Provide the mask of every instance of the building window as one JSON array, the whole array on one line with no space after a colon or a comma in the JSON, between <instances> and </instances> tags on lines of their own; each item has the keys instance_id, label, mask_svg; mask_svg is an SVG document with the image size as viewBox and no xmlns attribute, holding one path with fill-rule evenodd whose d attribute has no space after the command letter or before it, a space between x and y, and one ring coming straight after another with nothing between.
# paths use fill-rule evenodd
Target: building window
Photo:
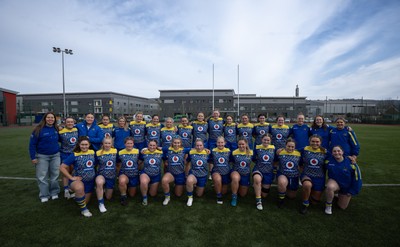
<instances>
[{"instance_id":1,"label":"building window","mask_svg":"<svg viewBox=\"0 0 400 247\"><path fill-rule=\"evenodd\" d=\"M102 106L102 100L94 100L94 106Z\"/></svg>"},{"instance_id":2,"label":"building window","mask_svg":"<svg viewBox=\"0 0 400 247\"><path fill-rule=\"evenodd\" d=\"M70 101L70 105L78 105L78 101Z\"/></svg>"},{"instance_id":3,"label":"building window","mask_svg":"<svg viewBox=\"0 0 400 247\"><path fill-rule=\"evenodd\" d=\"M47 102L41 102L41 106L48 106L50 104Z\"/></svg>"},{"instance_id":4,"label":"building window","mask_svg":"<svg viewBox=\"0 0 400 247\"><path fill-rule=\"evenodd\" d=\"M224 103L224 100L223 99L219 99L219 103Z\"/></svg>"},{"instance_id":5,"label":"building window","mask_svg":"<svg viewBox=\"0 0 400 247\"><path fill-rule=\"evenodd\" d=\"M102 113L103 112L102 107L95 107L94 109L94 113Z\"/></svg>"},{"instance_id":6,"label":"building window","mask_svg":"<svg viewBox=\"0 0 400 247\"><path fill-rule=\"evenodd\" d=\"M164 100L165 105L166 104L170 104L175 102L175 100L171 99L168 99Z\"/></svg>"},{"instance_id":7,"label":"building window","mask_svg":"<svg viewBox=\"0 0 400 247\"><path fill-rule=\"evenodd\" d=\"M74 113L78 113L78 108L71 108L71 112Z\"/></svg>"}]
</instances>

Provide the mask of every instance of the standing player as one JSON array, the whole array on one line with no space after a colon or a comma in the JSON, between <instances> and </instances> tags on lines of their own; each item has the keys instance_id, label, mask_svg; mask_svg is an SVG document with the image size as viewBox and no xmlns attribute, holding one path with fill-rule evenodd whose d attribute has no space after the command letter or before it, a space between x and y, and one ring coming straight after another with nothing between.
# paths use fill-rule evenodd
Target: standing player
<instances>
[{"instance_id":1,"label":"standing player","mask_svg":"<svg viewBox=\"0 0 400 247\"><path fill-rule=\"evenodd\" d=\"M212 162L213 166L211 173L212 175L212 179L214 183L214 189L216 193L217 197L217 204L223 204L222 196L226 194L228 189L228 185L231 181L230 177L231 169L230 163L231 153L230 149L225 147L225 138L221 136L217 138L217 144L216 142L217 147L212 150L210 156L210 162Z\"/></svg>"},{"instance_id":2,"label":"standing player","mask_svg":"<svg viewBox=\"0 0 400 247\"><path fill-rule=\"evenodd\" d=\"M134 197L136 193L139 182L139 166L138 162L139 154L139 150L134 147L134 138L130 136L130 137L125 138L125 149L118 152L118 160L121 164L121 168L119 172L118 183L119 190L121 195L120 200L121 205L125 206L128 203L127 198L127 192L130 197Z\"/></svg>"},{"instance_id":3,"label":"standing player","mask_svg":"<svg viewBox=\"0 0 400 247\"><path fill-rule=\"evenodd\" d=\"M169 204L170 198L170 183L175 182L175 195L179 197L183 194L183 191L186 179L185 174L185 161L187 157L187 154L182 146L182 141L179 136L172 139L172 143L168 150L163 155L164 162L166 169L164 175L162 179L162 187L164 192L165 198L163 202L164 207Z\"/></svg>"},{"instance_id":4,"label":"standing player","mask_svg":"<svg viewBox=\"0 0 400 247\"><path fill-rule=\"evenodd\" d=\"M249 117L247 114L243 114L241 118L241 122L237 127L237 133L239 138L242 137L246 139L250 149L253 149L253 142L252 137L253 139L252 133L253 135L253 129L254 125L253 124L249 122Z\"/></svg>"},{"instance_id":5,"label":"standing player","mask_svg":"<svg viewBox=\"0 0 400 247\"><path fill-rule=\"evenodd\" d=\"M163 127L163 126L159 121L159 116L157 115L153 115L152 117L152 121L146 125L146 138L148 143L151 140L155 140L157 144L161 146L161 139L160 141L161 130Z\"/></svg>"},{"instance_id":6,"label":"standing player","mask_svg":"<svg viewBox=\"0 0 400 247\"><path fill-rule=\"evenodd\" d=\"M125 139L131 135L131 131L127 123L126 117L122 116L118 118L117 126L113 129L112 136L114 139L114 147L119 151L125 148Z\"/></svg>"},{"instance_id":7,"label":"standing player","mask_svg":"<svg viewBox=\"0 0 400 247\"><path fill-rule=\"evenodd\" d=\"M207 135L208 131L208 126L207 122L204 121L205 117L203 112L199 112L197 116L197 120L196 120L192 122L193 132L193 147L195 147L195 144L198 138L202 140L204 144L204 148L208 148L208 139Z\"/></svg>"},{"instance_id":8,"label":"standing player","mask_svg":"<svg viewBox=\"0 0 400 247\"><path fill-rule=\"evenodd\" d=\"M262 197L266 198L270 191L270 188L275 176L274 171L275 147L271 143L271 135L267 133L262 136L261 139L262 144L255 147L253 159L255 163L252 174L253 176L253 185L255 193L256 199L256 206L258 210L263 210Z\"/></svg>"},{"instance_id":9,"label":"standing player","mask_svg":"<svg viewBox=\"0 0 400 247\"><path fill-rule=\"evenodd\" d=\"M310 128L307 124L304 124L305 118L304 114L300 113L297 116L297 123L292 126L291 129L291 134L296 143L296 149L300 151L309 144Z\"/></svg>"},{"instance_id":10,"label":"standing player","mask_svg":"<svg viewBox=\"0 0 400 247\"><path fill-rule=\"evenodd\" d=\"M288 139L290 134L290 130L289 126L285 125L284 122L284 117L282 116L278 116L277 119L277 124L273 125L271 128L272 143L275 147L277 151L278 150L286 147L286 140Z\"/></svg>"},{"instance_id":11,"label":"standing player","mask_svg":"<svg viewBox=\"0 0 400 247\"><path fill-rule=\"evenodd\" d=\"M90 145L89 139L85 136L80 136L78 140L77 144L73 151L75 152L69 156L66 160L64 160L60 167L60 171L69 179L70 187L75 193L75 200L81 210L81 214L86 217L90 217L92 216L91 212L87 208L87 204L89 203L91 195L93 191L94 187L96 173L95 168L95 153L93 150L89 149ZM68 167L73 165L74 168L72 174L69 172L70 168Z\"/></svg>"},{"instance_id":12,"label":"standing player","mask_svg":"<svg viewBox=\"0 0 400 247\"><path fill-rule=\"evenodd\" d=\"M209 139L208 137L209 148L210 150L214 149L217 145L217 141L218 137L223 136L223 134L224 120L220 117L220 113L219 110L214 110L211 119L210 117L208 121L208 125Z\"/></svg>"},{"instance_id":13,"label":"standing player","mask_svg":"<svg viewBox=\"0 0 400 247\"><path fill-rule=\"evenodd\" d=\"M303 202L300 211L302 214L306 214L311 201L313 203L317 203L320 201L325 185L325 169L324 165L327 157L327 150L321 146L322 140L320 136L316 135L312 135L309 139L310 145L305 147L302 152L302 160L303 158L302 167L301 181L302 185L302 198Z\"/></svg>"},{"instance_id":14,"label":"standing player","mask_svg":"<svg viewBox=\"0 0 400 247\"><path fill-rule=\"evenodd\" d=\"M161 179L162 151L157 149L157 141L153 139L154 140L149 140L147 149L142 150L142 156L141 160L143 161L143 169L140 175L140 188L143 200L142 201L142 205L147 206L148 202L147 193L149 193L152 197L156 196L158 188L159 183Z\"/></svg>"},{"instance_id":15,"label":"standing player","mask_svg":"<svg viewBox=\"0 0 400 247\"><path fill-rule=\"evenodd\" d=\"M181 119L181 123L178 125L177 132L179 136L180 136L182 141L182 145L184 149L185 153L187 153L191 150L192 144L193 130L193 126L189 125L189 122L188 117L182 117Z\"/></svg>"},{"instance_id":16,"label":"standing player","mask_svg":"<svg viewBox=\"0 0 400 247\"><path fill-rule=\"evenodd\" d=\"M335 146L341 146L343 150L345 156L350 156L351 159L355 161L360 151L360 146L358 142L357 138L354 132L345 126L345 119L343 118L338 118L336 121L337 127L332 129L330 132L330 147L331 151Z\"/></svg>"},{"instance_id":17,"label":"standing player","mask_svg":"<svg viewBox=\"0 0 400 247\"><path fill-rule=\"evenodd\" d=\"M102 141L104 137L103 133L101 129L97 124L94 115L90 113L89 113L85 116L85 120L83 122L76 124L76 128L78 129L78 133L79 137L83 136L87 136L90 141L92 148L96 151L100 148Z\"/></svg>"},{"instance_id":18,"label":"standing player","mask_svg":"<svg viewBox=\"0 0 400 247\"><path fill-rule=\"evenodd\" d=\"M328 150L329 148L330 137L329 136L330 131L333 127L326 124L323 117L319 115L317 115L314 119L313 123L310 129L310 134L313 135L317 135L321 137L322 139L322 141L321 146L326 149Z\"/></svg>"},{"instance_id":19,"label":"standing player","mask_svg":"<svg viewBox=\"0 0 400 247\"><path fill-rule=\"evenodd\" d=\"M61 144L60 148L60 152L61 162L66 159L69 155L71 155L78 139L78 131L76 127L74 127L75 123L74 119L71 117L67 117L65 120L65 127L59 131L59 141ZM69 188L68 178L64 177L63 175L62 182L63 180L64 192L64 197L67 199L73 198L75 196L71 192ZM69 171L72 172L72 170Z\"/></svg>"},{"instance_id":20,"label":"standing player","mask_svg":"<svg viewBox=\"0 0 400 247\"><path fill-rule=\"evenodd\" d=\"M255 146L263 144L262 143L262 138L265 134L270 133L270 124L266 122L266 115L264 114L259 114L257 120L258 118L258 123L254 124L253 135L255 138Z\"/></svg>"},{"instance_id":21,"label":"standing player","mask_svg":"<svg viewBox=\"0 0 400 247\"><path fill-rule=\"evenodd\" d=\"M102 118L101 123L99 125L103 132L103 138L108 136L112 136L112 134L114 126L111 122L110 124L110 117L107 115L103 115Z\"/></svg>"},{"instance_id":22,"label":"standing player","mask_svg":"<svg viewBox=\"0 0 400 247\"><path fill-rule=\"evenodd\" d=\"M138 111L135 115L135 119L134 120L130 122L131 136L133 137L134 141L134 147L140 151L147 146L146 139L145 130L146 132L146 123L143 119L143 113Z\"/></svg>"},{"instance_id":23,"label":"standing player","mask_svg":"<svg viewBox=\"0 0 400 247\"><path fill-rule=\"evenodd\" d=\"M279 198L278 203L278 207L281 208L283 207L284 201L286 194L290 198L295 198L297 190L299 186L299 166L301 162L301 154L295 148L295 143L293 139L289 138L286 142L286 146L284 150L278 151L277 158L279 162L278 175L277 173L278 187L278 192Z\"/></svg>"},{"instance_id":24,"label":"standing player","mask_svg":"<svg viewBox=\"0 0 400 247\"><path fill-rule=\"evenodd\" d=\"M233 118L231 115L227 115L226 118L226 122L224 125L224 135L226 143L226 147L233 151L237 149L237 128L236 124L233 120Z\"/></svg>"},{"instance_id":25,"label":"standing player","mask_svg":"<svg viewBox=\"0 0 400 247\"><path fill-rule=\"evenodd\" d=\"M58 139L58 127L56 123L56 117L54 113L48 112L43 117L39 124L35 128L30 136L29 151L32 164L35 166L36 172L36 177L39 189L39 197L42 203L47 202L50 197L53 199L58 199L58 194L60 191L60 187L58 182L60 161L60 157Z\"/></svg>"},{"instance_id":26,"label":"standing player","mask_svg":"<svg viewBox=\"0 0 400 247\"><path fill-rule=\"evenodd\" d=\"M250 170L253 152L248 145L247 138L241 137L238 141L238 149L232 152L233 160L234 161L233 170L231 174L231 185L232 195L231 206L237 206L237 194L239 193L240 196L243 197L247 194L249 188L250 182Z\"/></svg>"},{"instance_id":27,"label":"standing player","mask_svg":"<svg viewBox=\"0 0 400 247\"><path fill-rule=\"evenodd\" d=\"M195 148L191 149L187 158L186 163L187 171L190 167L187 178L186 183L187 196L188 196L187 206L192 206L193 200L193 196L194 186L196 186L196 192L197 196L201 197L203 195L207 180L208 168L207 162L209 159L209 155L207 151L204 147L204 142L200 139L195 140Z\"/></svg>"},{"instance_id":28,"label":"standing player","mask_svg":"<svg viewBox=\"0 0 400 247\"><path fill-rule=\"evenodd\" d=\"M165 154L171 146L173 138L176 136L177 128L173 125L174 121L172 118L168 117L165 121L165 127L161 128L160 134L161 136L161 144L164 155Z\"/></svg>"}]
</instances>

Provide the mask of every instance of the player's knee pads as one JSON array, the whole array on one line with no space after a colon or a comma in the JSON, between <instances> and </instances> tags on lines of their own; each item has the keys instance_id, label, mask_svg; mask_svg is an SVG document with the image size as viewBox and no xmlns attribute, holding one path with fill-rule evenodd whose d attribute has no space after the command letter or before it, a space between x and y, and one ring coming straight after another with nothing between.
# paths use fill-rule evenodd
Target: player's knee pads
<instances>
[{"instance_id":1,"label":"player's knee pads","mask_svg":"<svg viewBox=\"0 0 400 247\"><path fill-rule=\"evenodd\" d=\"M270 192L270 188L266 188L262 187L262 189L261 189L263 193L269 193Z\"/></svg>"}]
</instances>

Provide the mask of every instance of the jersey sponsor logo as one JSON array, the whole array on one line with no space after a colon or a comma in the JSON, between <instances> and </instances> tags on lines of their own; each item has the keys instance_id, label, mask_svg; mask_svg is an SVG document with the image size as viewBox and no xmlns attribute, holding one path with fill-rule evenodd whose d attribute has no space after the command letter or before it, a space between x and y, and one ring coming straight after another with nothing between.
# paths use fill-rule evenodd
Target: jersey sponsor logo
<instances>
[{"instance_id":1,"label":"jersey sponsor logo","mask_svg":"<svg viewBox=\"0 0 400 247\"><path fill-rule=\"evenodd\" d=\"M287 162L286 163L286 168L291 169L294 167L294 163L290 161L289 161Z\"/></svg>"},{"instance_id":2,"label":"jersey sponsor logo","mask_svg":"<svg viewBox=\"0 0 400 247\"><path fill-rule=\"evenodd\" d=\"M270 156L268 155L263 155L262 157L263 161L269 161L270 160Z\"/></svg>"},{"instance_id":3,"label":"jersey sponsor logo","mask_svg":"<svg viewBox=\"0 0 400 247\"><path fill-rule=\"evenodd\" d=\"M93 161L92 160L88 160L86 163L86 167L91 168L93 165Z\"/></svg>"},{"instance_id":4,"label":"jersey sponsor logo","mask_svg":"<svg viewBox=\"0 0 400 247\"><path fill-rule=\"evenodd\" d=\"M149 160L149 164L151 165L155 165L156 163L156 159L152 158L150 159Z\"/></svg>"},{"instance_id":5,"label":"jersey sponsor logo","mask_svg":"<svg viewBox=\"0 0 400 247\"><path fill-rule=\"evenodd\" d=\"M166 138L167 141L171 141L172 140L172 136L171 135L167 135Z\"/></svg>"},{"instance_id":6,"label":"jersey sponsor logo","mask_svg":"<svg viewBox=\"0 0 400 247\"><path fill-rule=\"evenodd\" d=\"M233 134L234 132L234 130L233 129L229 129L228 132L229 134Z\"/></svg>"},{"instance_id":7,"label":"jersey sponsor logo","mask_svg":"<svg viewBox=\"0 0 400 247\"><path fill-rule=\"evenodd\" d=\"M259 134L262 135L264 135L266 133L265 130L260 130Z\"/></svg>"},{"instance_id":8,"label":"jersey sponsor logo","mask_svg":"<svg viewBox=\"0 0 400 247\"><path fill-rule=\"evenodd\" d=\"M248 136L248 133L247 132L243 132L243 136L246 137Z\"/></svg>"},{"instance_id":9,"label":"jersey sponsor logo","mask_svg":"<svg viewBox=\"0 0 400 247\"><path fill-rule=\"evenodd\" d=\"M310 165L313 165L314 166L318 164L318 160L314 158L309 161Z\"/></svg>"},{"instance_id":10,"label":"jersey sponsor logo","mask_svg":"<svg viewBox=\"0 0 400 247\"><path fill-rule=\"evenodd\" d=\"M173 156L172 159L173 162L178 162L179 160L179 156Z\"/></svg>"},{"instance_id":11,"label":"jersey sponsor logo","mask_svg":"<svg viewBox=\"0 0 400 247\"><path fill-rule=\"evenodd\" d=\"M113 166L113 161L107 161L106 166L110 167Z\"/></svg>"},{"instance_id":12,"label":"jersey sponsor logo","mask_svg":"<svg viewBox=\"0 0 400 247\"><path fill-rule=\"evenodd\" d=\"M218 159L218 163L222 164L225 163L225 158L221 157Z\"/></svg>"},{"instance_id":13,"label":"jersey sponsor logo","mask_svg":"<svg viewBox=\"0 0 400 247\"><path fill-rule=\"evenodd\" d=\"M244 161L242 161L239 163L240 167L245 168L247 163Z\"/></svg>"},{"instance_id":14,"label":"jersey sponsor logo","mask_svg":"<svg viewBox=\"0 0 400 247\"><path fill-rule=\"evenodd\" d=\"M221 127L217 124L215 124L214 127L215 130L219 130L220 128Z\"/></svg>"},{"instance_id":15,"label":"jersey sponsor logo","mask_svg":"<svg viewBox=\"0 0 400 247\"><path fill-rule=\"evenodd\" d=\"M283 135L281 134L277 134L276 137L278 140L279 140L283 138Z\"/></svg>"},{"instance_id":16,"label":"jersey sponsor logo","mask_svg":"<svg viewBox=\"0 0 400 247\"><path fill-rule=\"evenodd\" d=\"M141 133L140 129L135 129L134 132L135 134L139 135Z\"/></svg>"},{"instance_id":17,"label":"jersey sponsor logo","mask_svg":"<svg viewBox=\"0 0 400 247\"><path fill-rule=\"evenodd\" d=\"M105 137L111 137L110 133L105 133Z\"/></svg>"},{"instance_id":18,"label":"jersey sponsor logo","mask_svg":"<svg viewBox=\"0 0 400 247\"><path fill-rule=\"evenodd\" d=\"M202 166L203 165L203 161L202 160L198 160L196 163L197 166Z\"/></svg>"},{"instance_id":19,"label":"jersey sponsor logo","mask_svg":"<svg viewBox=\"0 0 400 247\"><path fill-rule=\"evenodd\" d=\"M202 131L205 129L201 126L198 126L197 130L201 132Z\"/></svg>"},{"instance_id":20,"label":"jersey sponsor logo","mask_svg":"<svg viewBox=\"0 0 400 247\"><path fill-rule=\"evenodd\" d=\"M188 137L188 133L184 132L183 134L182 132L182 137L187 138Z\"/></svg>"},{"instance_id":21,"label":"jersey sponsor logo","mask_svg":"<svg viewBox=\"0 0 400 247\"><path fill-rule=\"evenodd\" d=\"M151 136L156 136L157 134L157 132L155 131L151 131Z\"/></svg>"},{"instance_id":22,"label":"jersey sponsor logo","mask_svg":"<svg viewBox=\"0 0 400 247\"><path fill-rule=\"evenodd\" d=\"M75 137L71 137L69 140L70 143L72 144L76 143L77 139Z\"/></svg>"},{"instance_id":23,"label":"jersey sponsor logo","mask_svg":"<svg viewBox=\"0 0 400 247\"><path fill-rule=\"evenodd\" d=\"M131 167L133 166L134 162L132 160L128 160L126 163L126 166L130 168Z\"/></svg>"}]
</instances>

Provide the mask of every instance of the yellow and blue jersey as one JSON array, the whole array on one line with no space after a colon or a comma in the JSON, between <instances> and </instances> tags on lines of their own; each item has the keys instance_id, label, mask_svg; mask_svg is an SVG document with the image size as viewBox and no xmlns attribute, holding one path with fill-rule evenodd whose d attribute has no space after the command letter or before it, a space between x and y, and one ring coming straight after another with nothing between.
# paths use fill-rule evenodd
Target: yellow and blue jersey
<instances>
[{"instance_id":1,"label":"yellow and blue jersey","mask_svg":"<svg viewBox=\"0 0 400 247\"><path fill-rule=\"evenodd\" d=\"M193 144L197 138L201 139L204 142L206 143L208 139L207 137L208 129L208 123L204 121L201 122L196 120L197 121L193 121L192 125L193 129Z\"/></svg>"},{"instance_id":2,"label":"yellow and blue jersey","mask_svg":"<svg viewBox=\"0 0 400 247\"><path fill-rule=\"evenodd\" d=\"M169 147L168 151L165 153L163 159L168 161L167 171L174 175L178 175L184 173L185 171L185 156L186 154L183 148L178 148L180 149L176 150L171 147Z\"/></svg>"},{"instance_id":3,"label":"yellow and blue jersey","mask_svg":"<svg viewBox=\"0 0 400 247\"><path fill-rule=\"evenodd\" d=\"M290 134L290 130L289 126L285 125L280 126L278 125L273 125L271 128L272 143L275 147L277 150L281 148L285 148L286 144L286 140L287 140Z\"/></svg>"},{"instance_id":4,"label":"yellow and blue jersey","mask_svg":"<svg viewBox=\"0 0 400 247\"><path fill-rule=\"evenodd\" d=\"M143 172L147 174L149 176L156 176L160 174L161 174L161 169L163 152L159 150L156 150L152 152L147 149L147 150L144 151L142 155L141 160L143 160Z\"/></svg>"},{"instance_id":5,"label":"yellow and blue jersey","mask_svg":"<svg viewBox=\"0 0 400 247\"><path fill-rule=\"evenodd\" d=\"M189 126L184 127L181 123L179 126L178 124L178 134L181 138L182 142L182 146L187 149L192 147L192 138L193 126L187 125Z\"/></svg>"},{"instance_id":6,"label":"yellow and blue jersey","mask_svg":"<svg viewBox=\"0 0 400 247\"><path fill-rule=\"evenodd\" d=\"M146 126L146 137L147 141L154 140L156 140L158 146L161 146L160 140L161 130L164 127L159 123L155 124L151 123L148 123Z\"/></svg>"},{"instance_id":7,"label":"yellow and blue jersey","mask_svg":"<svg viewBox=\"0 0 400 247\"><path fill-rule=\"evenodd\" d=\"M129 151L125 149L122 150L118 152L118 161L121 162L121 166L119 175L123 174L130 178L139 176L138 160L139 156L139 150L134 148L135 149L133 149Z\"/></svg>"},{"instance_id":8,"label":"yellow and blue jersey","mask_svg":"<svg viewBox=\"0 0 400 247\"><path fill-rule=\"evenodd\" d=\"M263 173L272 173L274 168L273 163L274 165L275 157L275 146L271 145L266 146L262 145L257 145L255 149L254 150L253 160L255 163L253 170L253 172L255 171L259 171Z\"/></svg>"},{"instance_id":9,"label":"yellow and blue jersey","mask_svg":"<svg viewBox=\"0 0 400 247\"><path fill-rule=\"evenodd\" d=\"M161 145L163 148L167 148L170 147L172 140L176 135L176 131L175 127L167 128L169 127L165 127L161 128Z\"/></svg>"},{"instance_id":10,"label":"yellow and blue jersey","mask_svg":"<svg viewBox=\"0 0 400 247\"><path fill-rule=\"evenodd\" d=\"M350 158L345 157L343 161L339 162L332 157L330 157L326 162L326 166L327 170L328 178L336 181L340 187L340 191L344 191L349 193L353 195L357 195L361 190L362 184L361 172L357 164L352 164Z\"/></svg>"},{"instance_id":11,"label":"yellow and blue jersey","mask_svg":"<svg viewBox=\"0 0 400 247\"><path fill-rule=\"evenodd\" d=\"M199 152L195 149L191 149L187 158L187 162L190 162L191 166L191 170L190 170L193 175L197 177L204 177L208 175L208 163L209 155L206 150Z\"/></svg>"},{"instance_id":12,"label":"yellow and blue jersey","mask_svg":"<svg viewBox=\"0 0 400 247\"><path fill-rule=\"evenodd\" d=\"M237 132L236 127L237 127L235 123L230 123L232 124L225 124L224 127L224 137L226 141L226 142L231 143L236 143L237 141Z\"/></svg>"},{"instance_id":13,"label":"yellow and blue jersey","mask_svg":"<svg viewBox=\"0 0 400 247\"><path fill-rule=\"evenodd\" d=\"M221 118L213 119L215 118L210 118L208 121L208 126L209 138L207 139L211 140L216 141L219 136L223 136L223 134L224 120Z\"/></svg>"},{"instance_id":14,"label":"yellow and blue jersey","mask_svg":"<svg viewBox=\"0 0 400 247\"><path fill-rule=\"evenodd\" d=\"M78 139L78 131L75 127L71 129L65 128L64 128L58 132L59 136L59 141L61 144L60 149L61 155L62 160L66 158L71 154L73 153L73 150L75 146Z\"/></svg>"},{"instance_id":15,"label":"yellow and blue jersey","mask_svg":"<svg viewBox=\"0 0 400 247\"><path fill-rule=\"evenodd\" d=\"M95 153L93 150L89 150L85 152L75 152L73 153L62 162L68 166L69 166L73 165L74 170L73 168L72 176L77 176L81 177L83 182L93 182L95 178L96 174L95 165Z\"/></svg>"},{"instance_id":16,"label":"yellow and blue jersey","mask_svg":"<svg viewBox=\"0 0 400 247\"><path fill-rule=\"evenodd\" d=\"M131 120L130 125L131 135L134 139L135 144L137 144L145 142L146 124L145 120L140 122L132 121Z\"/></svg>"},{"instance_id":17,"label":"yellow and blue jersey","mask_svg":"<svg viewBox=\"0 0 400 247\"><path fill-rule=\"evenodd\" d=\"M230 173L231 171L230 161L231 157L231 152L229 148L223 148L222 150L217 148L214 148L211 153L210 155L209 162L213 163L214 165L212 171L213 172L217 172L221 175L226 175Z\"/></svg>"},{"instance_id":18,"label":"yellow and blue jersey","mask_svg":"<svg viewBox=\"0 0 400 247\"><path fill-rule=\"evenodd\" d=\"M299 177L299 167L301 163L301 156L300 152L296 150L290 153L285 150L282 150L278 155L277 159L278 159L279 163L278 172L283 175L284 175L289 178Z\"/></svg>"},{"instance_id":19,"label":"yellow and blue jersey","mask_svg":"<svg viewBox=\"0 0 400 247\"><path fill-rule=\"evenodd\" d=\"M243 152L238 149L237 149L232 152L233 168L233 170L238 172L240 175L245 176L250 174L250 169L252 160L253 152L251 149L248 154L245 152Z\"/></svg>"},{"instance_id":20,"label":"yellow and blue jersey","mask_svg":"<svg viewBox=\"0 0 400 247\"><path fill-rule=\"evenodd\" d=\"M342 129L332 128L330 132L330 149L328 150L332 151L333 147L338 145L342 147L344 152L344 156L354 155L358 156L359 155L360 147L356 136L354 132L350 131L346 128Z\"/></svg>"},{"instance_id":21,"label":"yellow and blue jersey","mask_svg":"<svg viewBox=\"0 0 400 247\"><path fill-rule=\"evenodd\" d=\"M96 153L97 175L101 175L105 177L103 178L110 179L115 179L116 177L116 173L117 153L117 149L113 148L112 147L109 151L102 150L98 150Z\"/></svg>"},{"instance_id":22,"label":"yellow and blue jersey","mask_svg":"<svg viewBox=\"0 0 400 247\"><path fill-rule=\"evenodd\" d=\"M246 125L241 123L237 125L237 131L238 137L245 137L248 142L250 148L252 149L253 147L253 139L252 141L253 135L252 137L254 125L250 123L246 124Z\"/></svg>"},{"instance_id":23,"label":"yellow and blue jersey","mask_svg":"<svg viewBox=\"0 0 400 247\"><path fill-rule=\"evenodd\" d=\"M103 133L103 138L107 137L111 137L112 135L113 130L114 126L112 123L110 123L107 125L105 125L101 123L101 124L98 125L101 129Z\"/></svg>"},{"instance_id":24,"label":"yellow and blue jersey","mask_svg":"<svg viewBox=\"0 0 400 247\"><path fill-rule=\"evenodd\" d=\"M261 140L263 135L270 133L270 128L271 128L270 124L265 122L266 123L262 123L264 124L258 123L254 124L253 133L254 138L255 136L255 145L259 145L263 143L262 142Z\"/></svg>"},{"instance_id":25,"label":"yellow and blue jersey","mask_svg":"<svg viewBox=\"0 0 400 247\"><path fill-rule=\"evenodd\" d=\"M326 150L320 148L316 150L313 149L309 146L307 146L303 149L302 154L302 164L303 170L302 174L311 178L324 178L325 176L325 161L327 157L327 155Z\"/></svg>"}]
</instances>

